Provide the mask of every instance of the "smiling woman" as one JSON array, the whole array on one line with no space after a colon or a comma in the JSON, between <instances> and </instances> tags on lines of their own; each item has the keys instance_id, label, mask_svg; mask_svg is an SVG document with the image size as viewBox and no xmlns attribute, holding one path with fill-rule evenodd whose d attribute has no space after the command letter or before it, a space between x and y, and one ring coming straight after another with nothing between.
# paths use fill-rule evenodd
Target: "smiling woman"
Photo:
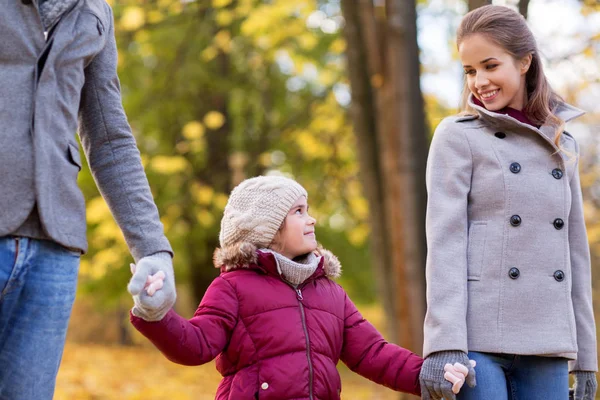
<instances>
[{"instance_id":1,"label":"smiling woman","mask_svg":"<svg viewBox=\"0 0 600 400\"><path fill-rule=\"evenodd\" d=\"M464 39L459 46L459 53L466 76L466 83L471 93L484 104L488 110L496 111L508 106L517 110L522 110L527 101L526 84L526 74L531 64L532 57L530 53L518 61L512 55L482 34L473 34Z\"/></svg>"},{"instance_id":2,"label":"smiling woman","mask_svg":"<svg viewBox=\"0 0 600 400\"><path fill-rule=\"evenodd\" d=\"M521 15L506 7L485 5L464 16L457 35L458 50L466 74L464 110L470 114L446 118L436 129L430 148L427 170L428 203L427 208L427 312L424 329L424 363L420 376L424 400L439 400L443 395L437 388L450 388L443 380L444 364L458 361L466 365L468 358L477 361L477 386L464 388L456 398L460 400L507 400L516 398L562 400L569 396L569 371L576 377L575 400L593 400L596 391L597 351L591 287L591 269L578 167L579 145L561 126L584 113L567 104L552 91L543 72L535 39Z\"/></svg>"}]
</instances>

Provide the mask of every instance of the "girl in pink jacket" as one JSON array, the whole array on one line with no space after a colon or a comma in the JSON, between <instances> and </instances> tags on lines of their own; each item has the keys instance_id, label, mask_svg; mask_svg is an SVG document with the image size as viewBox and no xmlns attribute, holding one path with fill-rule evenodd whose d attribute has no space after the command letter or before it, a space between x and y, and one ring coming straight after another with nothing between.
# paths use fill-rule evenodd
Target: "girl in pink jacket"
<instances>
[{"instance_id":1,"label":"girl in pink jacket","mask_svg":"<svg viewBox=\"0 0 600 400\"><path fill-rule=\"evenodd\" d=\"M221 222L220 248L215 251L214 263L222 271L207 290L193 318L188 321L171 310L160 321L147 321L153 312L137 305L132 309L131 322L144 335L171 361L186 365L201 365L216 358L216 367L223 377L216 394L218 400L275 399L340 399L341 381L335 365L341 360L352 370L369 379L395 390L420 395L419 378L423 358L399 346L388 343L374 327L363 318L341 286L332 280L341 274L341 267L336 257L328 251L318 247L315 234L315 219L308 214L307 193L302 186L287 177L261 176L244 181L232 191ZM146 295L152 295L161 285L161 275L148 277ZM464 380L464 371L452 369L448 379L460 386Z\"/></svg>"}]
</instances>

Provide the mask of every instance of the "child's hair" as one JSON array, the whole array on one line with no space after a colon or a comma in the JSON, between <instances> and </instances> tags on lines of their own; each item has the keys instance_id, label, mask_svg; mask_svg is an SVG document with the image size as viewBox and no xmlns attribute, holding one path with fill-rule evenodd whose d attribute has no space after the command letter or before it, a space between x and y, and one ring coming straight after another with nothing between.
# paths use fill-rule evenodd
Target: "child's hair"
<instances>
[{"instance_id":1,"label":"child's hair","mask_svg":"<svg viewBox=\"0 0 600 400\"><path fill-rule=\"evenodd\" d=\"M532 122L537 125L548 123L555 127L555 143L560 150L560 137L564 127L564 121L552 113L559 104L564 102L562 98L554 92L546 78L535 39L524 18L517 12L507 7L501 6L488 5L476 9L465 15L462 20L457 32L457 48L468 37L474 34L480 34L501 47L517 61L531 54L532 56L531 66L526 74L526 86L527 102L523 110ZM462 111L468 113L475 113L467 102L470 91L465 80L461 102Z\"/></svg>"}]
</instances>

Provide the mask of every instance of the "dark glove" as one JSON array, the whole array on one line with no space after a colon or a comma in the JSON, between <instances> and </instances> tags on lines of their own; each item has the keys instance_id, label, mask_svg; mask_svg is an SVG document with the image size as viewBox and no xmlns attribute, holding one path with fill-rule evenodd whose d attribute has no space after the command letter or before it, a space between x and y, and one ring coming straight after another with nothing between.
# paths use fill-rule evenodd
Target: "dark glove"
<instances>
[{"instance_id":1,"label":"dark glove","mask_svg":"<svg viewBox=\"0 0 600 400\"><path fill-rule=\"evenodd\" d=\"M452 350L454 351L442 351L433 353L426 358L423 363L419 378L421 389L422 400L456 400L456 397L452 390L452 383L448 381L444 378L444 367L447 363L452 364L458 362L464 365L469 371L465 381L470 387L474 387L476 383L475 371L469 361L467 354L461 351Z\"/></svg>"},{"instance_id":2,"label":"dark glove","mask_svg":"<svg viewBox=\"0 0 600 400\"><path fill-rule=\"evenodd\" d=\"M574 391L574 400L594 400L596 395L597 387L597 381L595 372L587 371L573 371L574 376L575 380Z\"/></svg>"}]
</instances>

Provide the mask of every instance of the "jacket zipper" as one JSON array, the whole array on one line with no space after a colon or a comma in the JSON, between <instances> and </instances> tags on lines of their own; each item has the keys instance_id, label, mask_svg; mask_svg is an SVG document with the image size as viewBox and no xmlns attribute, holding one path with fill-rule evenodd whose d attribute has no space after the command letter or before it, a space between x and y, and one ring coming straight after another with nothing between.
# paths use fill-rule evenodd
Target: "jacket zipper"
<instances>
[{"instance_id":1,"label":"jacket zipper","mask_svg":"<svg viewBox=\"0 0 600 400\"><path fill-rule=\"evenodd\" d=\"M313 368L311 360L310 347L310 342L307 328L306 323L306 318L303 303L302 304L303 298L301 290L298 286L295 290L296 292L301 314L303 328L305 336L307 347L307 357L309 369L309 398L312 400L313 398Z\"/></svg>"}]
</instances>

